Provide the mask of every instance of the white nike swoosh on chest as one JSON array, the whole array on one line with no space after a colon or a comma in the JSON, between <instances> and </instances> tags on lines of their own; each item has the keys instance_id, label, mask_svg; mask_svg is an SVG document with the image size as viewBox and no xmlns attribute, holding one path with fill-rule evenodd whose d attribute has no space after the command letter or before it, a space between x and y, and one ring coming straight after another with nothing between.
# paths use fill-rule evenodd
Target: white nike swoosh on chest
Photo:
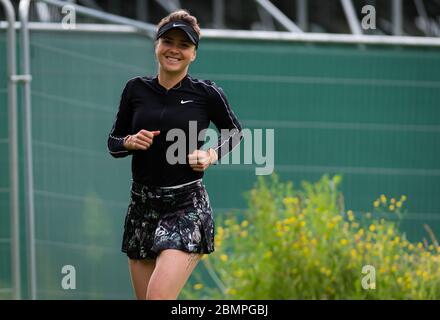
<instances>
[{"instance_id":1,"label":"white nike swoosh on chest","mask_svg":"<svg viewBox=\"0 0 440 320\"><path fill-rule=\"evenodd\" d=\"M185 104L191 102L193 102L193 100L185 100L187 101L181 100L180 102L181 104Z\"/></svg>"}]
</instances>

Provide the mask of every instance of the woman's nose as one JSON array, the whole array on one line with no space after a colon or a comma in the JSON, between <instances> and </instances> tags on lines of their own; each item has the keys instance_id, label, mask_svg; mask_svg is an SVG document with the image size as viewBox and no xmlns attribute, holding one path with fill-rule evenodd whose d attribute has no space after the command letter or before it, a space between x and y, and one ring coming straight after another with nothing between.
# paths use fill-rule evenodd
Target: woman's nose
<instances>
[{"instance_id":1,"label":"woman's nose","mask_svg":"<svg viewBox=\"0 0 440 320\"><path fill-rule=\"evenodd\" d=\"M172 44L170 47L170 51L177 53L178 53L178 48L176 44Z\"/></svg>"}]
</instances>

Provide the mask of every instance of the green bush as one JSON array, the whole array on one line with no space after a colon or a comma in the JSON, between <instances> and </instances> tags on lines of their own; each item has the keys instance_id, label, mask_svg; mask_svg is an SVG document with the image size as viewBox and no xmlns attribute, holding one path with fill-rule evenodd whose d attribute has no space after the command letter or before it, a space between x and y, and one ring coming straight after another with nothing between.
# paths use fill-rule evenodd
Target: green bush
<instances>
[{"instance_id":1,"label":"green bush","mask_svg":"<svg viewBox=\"0 0 440 320\"><path fill-rule=\"evenodd\" d=\"M212 279L212 285L189 284L184 292L184 298L233 299L440 299L440 250L437 244L411 244L397 227L397 222L364 215L360 219L350 210L345 210L342 194L338 190L341 180L340 176L329 177L325 175L316 183L303 182L301 190L295 190L291 182L283 183L273 174L270 179L259 177L255 187L248 194L248 208L242 220L235 216L217 224L215 253L204 257L202 262ZM374 203L373 213L389 213L401 218L406 197L389 200L382 194ZM362 268L367 265L374 266L376 278L364 278L373 274L362 274ZM375 285L374 289L363 289L362 279L366 284Z\"/></svg>"}]
</instances>

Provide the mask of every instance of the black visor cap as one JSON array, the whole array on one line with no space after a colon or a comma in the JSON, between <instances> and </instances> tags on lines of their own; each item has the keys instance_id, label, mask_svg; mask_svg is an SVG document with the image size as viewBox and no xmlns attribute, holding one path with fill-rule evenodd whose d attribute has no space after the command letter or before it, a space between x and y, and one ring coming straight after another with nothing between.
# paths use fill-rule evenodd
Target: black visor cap
<instances>
[{"instance_id":1,"label":"black visor cap","mask_svg":"<svg viewBox=\"0 0 440 320\"><path fill-rule=\"evenodd\" d=\"M196 31L187 22L179 20L180 21L177 21L169 22L163 25L157 32L156 37L156 41L168 31L172 29L179 29L185 32L188 37L193 44L198 48L199 37Z\"/></svg>"}]
</instances>

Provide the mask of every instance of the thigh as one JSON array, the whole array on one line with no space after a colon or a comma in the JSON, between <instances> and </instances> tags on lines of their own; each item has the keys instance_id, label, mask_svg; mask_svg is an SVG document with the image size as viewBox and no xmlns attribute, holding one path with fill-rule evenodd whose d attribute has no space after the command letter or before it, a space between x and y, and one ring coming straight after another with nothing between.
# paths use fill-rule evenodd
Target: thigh
<instances>
[{"instance_id":1,"label":"thigh","mask_svg":"<svg viewBox=\"0 0 440 320\"><path fill-rule=\"evenodd\" d=\"M180 250L172 249L166 249L161 251L156 261L156 265L148 286L147 295L147 299L177 299L178 295L196 266L202 255L201 254L189 253Z\"/></svg>"},{"instance_id":2,"label":"thigh","mask_svg":"<svg viewBox=\"0 0 440 320\"><path fill-rule=\"evenodd\" d=\"M155 267L155 260L142 260L128 259L129 264L129 268L131 279L132 285L135 292L136 298L139 300L145 300L146 298L148 284Z\"/></svg>"}]
</instances>

